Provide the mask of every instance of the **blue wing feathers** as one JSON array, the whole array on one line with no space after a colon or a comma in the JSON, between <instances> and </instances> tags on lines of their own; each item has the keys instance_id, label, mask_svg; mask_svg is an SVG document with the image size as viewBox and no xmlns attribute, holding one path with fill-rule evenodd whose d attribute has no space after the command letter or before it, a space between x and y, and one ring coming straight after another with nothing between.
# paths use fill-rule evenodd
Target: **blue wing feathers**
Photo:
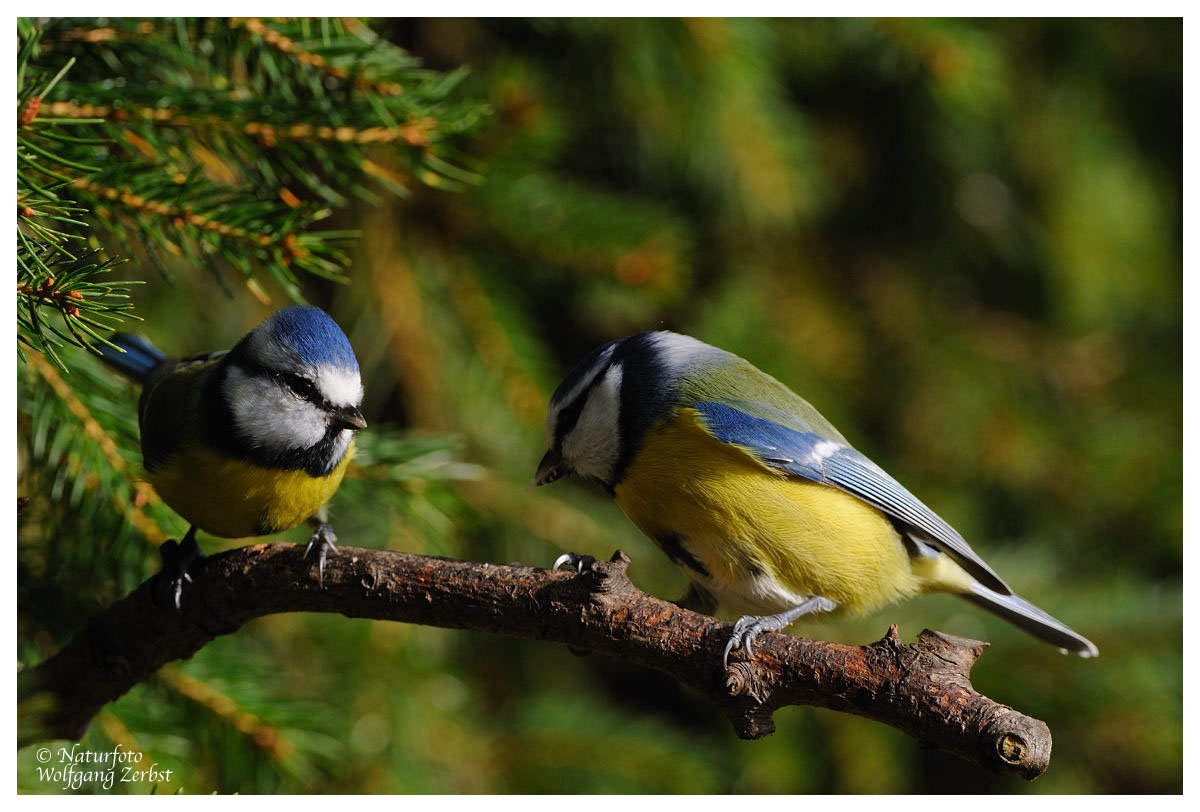
<instances>
[{"instance_id":1,"label":"blue wing feathers","mask_svg":"<svg viewBox=\"0 0 1200 812\"><path fill-rule=\"evenodd\" d=\"M708 431L720 441L749 449L759 458L775 467L814 481L819 481L820 471L808 462L817 443L821 440L820 436L812 432L802 433L769 420L755 417L723 403L703 402L692 405L694 409L702 415Z\"/></svg>"},{"instance_id":2,"label":"blue wing feathers","mask_svg":"<svg viewBox=\"0 0 1200 812\"><path fill-rule=\"evenodd\" d=\"M103 361L117 371L138 382L143 382L150 374L167 356L155 347L143 336L126 333L116 333L108 340L125 351L121 352L106 345L98 345Z\"/></svg>"},{"instance_id":3,"label":"blue wing feathers","mask_svg":"<svg viewBox=\"0 0 1200 812\"><path fill-rule=\"evenodd\" d=\"M764 464L786 473L843 490L907 525L919 536L947 554L981 583L1001 595L1011 595L1011 590L954 529L880 468L852 447L814 432L803 432L760 417L756 417L724 403L702 402L692 406L701 416L708 431L719 441L745 448Z\"/></svg>"}]
</instances>

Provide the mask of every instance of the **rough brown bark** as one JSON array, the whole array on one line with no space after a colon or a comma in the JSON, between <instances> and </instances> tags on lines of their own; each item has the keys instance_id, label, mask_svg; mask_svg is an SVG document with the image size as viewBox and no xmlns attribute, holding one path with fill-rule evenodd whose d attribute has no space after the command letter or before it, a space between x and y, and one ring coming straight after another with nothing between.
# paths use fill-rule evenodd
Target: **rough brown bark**
<instances>
[{"instance_id":1,"label":"rough brown bark","mask_svg":"<svg viewBox=\"0 0 1200 812\"><path fill-rule=\"evenodd\" d=\"M57 654L22 676L20 687L25 743L42 738L79 738L97 711L171 661L188 658L217 635L231 633L253 618L278 612L309 611L477 630L562 642L657 669L709 696L725 710L739 736L753 740L773 733L773 711L787 705L812 705L853 713L891 725L928 744L985 767L1034 779L1047 769L1052 741L1047 725L974 692L967 675L987 644L929 631L922 632L915 644L903 644L894 625L882 640L867 646L852 646L769 633L757 639L752 662L736 651L725 669L721 656L732 627L640 592L625 576L629 560L620 552L582 574L467 562L395 552L343 547L328 560L322 586L301 547L278 543L249 546L206 558L184 592L181 613L155 603L156 580L152 578L98 617Z\"/></svg>"}]
</instances>

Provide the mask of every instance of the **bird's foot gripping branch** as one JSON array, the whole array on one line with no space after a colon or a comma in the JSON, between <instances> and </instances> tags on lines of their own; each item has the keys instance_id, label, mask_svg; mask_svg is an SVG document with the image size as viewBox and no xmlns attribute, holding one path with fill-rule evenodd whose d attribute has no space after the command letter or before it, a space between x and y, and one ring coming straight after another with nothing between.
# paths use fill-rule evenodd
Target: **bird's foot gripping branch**
<instances>
[{"instance_id":1,"label":"bird's foot gripping branch","mask_svg":"<svg viewBox=\"0 0 1200 812\"><path fill-rule=\"evenodd\" d=\"M154 600L154 578L96 618L56 655L21 676L19 695L23 713L19 744L50 738L78 738L102 706L113 701L170 661L188 658L217 635L231 633L253 618L280 612L309 611L489 632L561 642L656 669L708 696L726 711L740 737L756 740L773 732L772 712L787 705L811 705L849 712L886 723L928 744L985 767L1031 779L1046 771L1052 741L1046 725L975 692L968 672L987 644L925 630L914 644L903 644L894 625L879 642L862 647L830 643L781 634L765 634L756 641L753 661L737 653L726 668L721 662L731 626L650 596L636 588L625 574L630 560L620 552L578 574L517 566L500 566L394 552L343 547L327 561L323 586L298 546L279 543L244 547L206 558L183 597L181 612L163 610Z\"/></svg>"}]
</instances>

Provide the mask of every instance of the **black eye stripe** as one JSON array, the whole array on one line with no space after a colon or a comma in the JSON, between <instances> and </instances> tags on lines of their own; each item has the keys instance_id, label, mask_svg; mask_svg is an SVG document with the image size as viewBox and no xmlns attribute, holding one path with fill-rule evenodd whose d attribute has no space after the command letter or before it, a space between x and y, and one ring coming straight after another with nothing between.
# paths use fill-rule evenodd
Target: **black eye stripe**
<instances>
[{"instance_id":1,"label":"black eye stripe","mask_svg":"<svg viewBox=\"0 0 1200 812\"><path fill-rule=\"evenodd\" d=\"M614 364L618 363L617 353L614 352L608 363L597 373L578 396L565 408L558 415L555 428L555 447L560 449L563 440L576 426L583 410L593 389L606 377Z\"/></svg>"},{"instance_id":2,"label":"black eye stripe","mask_svg":"<svg viewBox=\"0 0 1200 812\"><path fill-rule=\"evenodd\" d=\"M561 447L563 439L574 428L577 423L592 387L590 384L570 405L559 413L556 424L555 435L556 447Z\"/></svg>"},{"instance_id":3,"label":"black eye stripe","mask_svg":"<svg viewBox=\"0 0 1200 812\"><path fill-rule=\"evenodd\" d=\"M297 396L327 411L335 410L334 405L325 399L317 388L314 381L304 376L295 373L272 369L253 360L246 354L236 349L230 353L230 363L252 376L268 377Z\"/></svg>"},{"instance_id":4,"label":"black eye stripe","mask_svg":"<svg viewBox=\"0 0 1200 812\"><path fill-rule=\"evenodd\" d=\"M310 380L301 376L289 373L280 373L280 376L285 383L292 391L301 396L307 398L315 393L315 384Z\"/></svg>"},{"instance_id":5,"label":"black eye stripe","mask_svg":"<svg viewBox=\"0 0 1200 812\"><path fill-rule=\"evenodd\" d=\"M319 393L314 382L306 377L292 373L267 370L268 374L279 383L301 399L311 403L327 410L332 409L332 405L327 402Z\"/></svg>"}]
</instances>

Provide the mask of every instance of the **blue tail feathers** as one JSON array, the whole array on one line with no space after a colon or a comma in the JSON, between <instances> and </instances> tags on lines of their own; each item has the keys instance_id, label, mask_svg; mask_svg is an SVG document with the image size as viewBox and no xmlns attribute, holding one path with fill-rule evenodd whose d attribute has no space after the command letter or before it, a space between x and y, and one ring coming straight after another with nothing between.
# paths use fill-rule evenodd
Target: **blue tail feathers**
<instances>
[{"instance_id":1,"label":"blue tail feathers","mask_svg":"<svg viewBox=\"0 0 1200 812\"><path fill-rule=\"evenodd\" d=\"M125 351L121 352L105 345L99 345L102 357L106 364L130 378L139 382L145 381L155 367L165 359L166 355L154 346L143 336L127 333L117 333L110 337L108 341Z\"/></svg>"},{"instance_id":2,"label":"blue tail feathers","mask_svg":"<svg viewBox=\"0 0 1200 812\"><path fill-rule=\"evenodd\" d=\"M962 594L964 598L1023 629L1036 637L1082 657L1098 657L1098 649L1093 643L1034 605L1016 594L1002 595L976 583L971 594Z\"/></svg>"}]
</instances>

